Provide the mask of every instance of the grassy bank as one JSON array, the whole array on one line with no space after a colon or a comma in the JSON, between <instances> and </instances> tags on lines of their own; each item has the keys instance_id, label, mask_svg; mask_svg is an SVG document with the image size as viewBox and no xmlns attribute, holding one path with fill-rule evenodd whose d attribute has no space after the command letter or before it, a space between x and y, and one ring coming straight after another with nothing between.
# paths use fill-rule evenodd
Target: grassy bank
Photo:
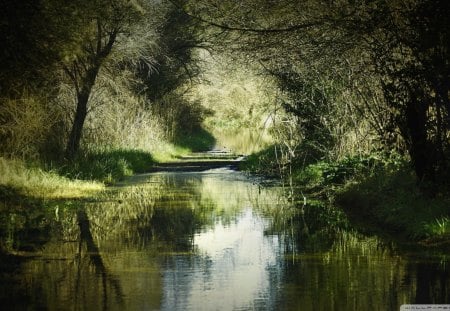
<instances>
[{"instance_id":1,"label":"grassy bank","mask_svg":"<svg viewBox=\"0 0 450 311\"><path fill-rule=\"evenodd\" d=\"M30 165L20 160L14 159L8 159L0 157L0 196L5 199L19 195L27 197L42 199L70 199L83 197L91 195L103 189L104 185L97 181L84 181L76 179L72 179L61 175L56 171L53 170L47 171L35 165Z\"/></svg>"},{"instance_id":2,"label":"grassy bank","mask_svg":"<svg viewBox=\"0 0 450 311\"><path fill-rule=\"evenodd\" d=\"M26 198L47 199L71 199L89 196L104 189L106 185L112 184L134 174L148 172L156 162L169 161L174 160L180 156L189 153L191 149L181 147L166 143L162 143L153 153L140 150L113 149L93 150L80 153L73 161L54 162L50 163L34 162L0 157L0 196L7 201L18 196Z\"/></svg>"},{"instance_id":3,"label":"grassy bank","mask_svg":"<svg viewBox=\"0 0 450 311\"><path fill-rule=\"evenodd\" d=\"M102 182L106 184L111 184L135 173L142 173L150 170L155 161L150 153L138 150L100 150L85 153L78 155L73 161L66 163L57 169L60 173L73 179L94 180Z\"/></svg>"},{"instance_id":4,"label":"grassy bank","mask_svg":"<svg viewBox=\"0 0 450 311\"><path fill-rule=\"evenodd\" d=\"M255 172L273 175L277 173L285 176L291 176L295 187L302 189L302 194L310 200L319 199L341 208L355 222L362 228L370 228L370 230L389 235L394 238L417 242L426 245L450 245L450 192L444 188L435 190L432 196L419 184L415 175L406 161L399 156L391 157L380 155L372 155L347 158L337 162L320 161L307 165L294 164L289 169L284 166L284 172L279 170L280 166L275 164L275 157L272 150L269 149L259 154L251 156L243 168ZM285 172L292 171L290 175Z\"/></svg>"}]
</instances>

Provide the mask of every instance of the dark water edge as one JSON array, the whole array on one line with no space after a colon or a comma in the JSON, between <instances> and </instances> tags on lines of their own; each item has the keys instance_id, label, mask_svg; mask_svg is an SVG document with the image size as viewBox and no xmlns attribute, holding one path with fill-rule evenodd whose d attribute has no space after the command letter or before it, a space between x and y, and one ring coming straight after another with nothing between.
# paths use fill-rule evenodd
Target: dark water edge
<instances>
[{"instance_id":1,"label":"dark water edge","mask_svg":"<svg viewBox=\"0 0 450 311\"><path fill-rule=\"evenodd\" d=\"M450 304L450 271L448 254L444 251L409 247L354 228L342 211L319 204L298 202L287 196L284 188L275 185L262 185L241 173L225 169L217 169L201 172L174 172L139 175L90 202L63 202L31 210L22 205L4 206L0 213L0 304L3 310L399 310L400 305L413 303Z\"/></svg>"}]
</instances>

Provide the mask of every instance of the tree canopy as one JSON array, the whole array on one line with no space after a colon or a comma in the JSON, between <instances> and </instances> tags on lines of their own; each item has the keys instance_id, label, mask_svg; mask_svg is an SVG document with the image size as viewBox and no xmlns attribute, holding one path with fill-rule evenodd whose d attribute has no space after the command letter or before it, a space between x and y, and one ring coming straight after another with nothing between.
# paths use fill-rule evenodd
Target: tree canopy
<instances>
[{"instance_id":1,"label":"tree canopy","mask_svg":"<svg viewBox=\"0 0 450 311\"><path fill-rule=\"evenodd\" d=\"M63 84L70 83L74 107L70 126L65 126L65 153L68 158L75 156L82 140L84 124L92 105L92 92L99 92L98 77L119 77L125 72L131 72L130 92L145 103L144 108L160 115L167 128L182 116L191 116L180 121L179 132L193 122L200 124L207 111L189 95L189 87L207 81L203 64L205 54L218 55L217 60L244 64L257 69L259 75L267 77L267 85L274 88L274 110L282 108L282 127L298 136L296 148L304 158L340 157L352 153L378 151L408 154L419 180L438 183L446 179L448 169L450 113L449 21L450 5L445 0L367 0L359 1L345 0L269 1L265 0L235 1L227 0L215 1L146 1L142 0L2 1L0 33L4 47L0 53L1 68L0 82L2 98L20 98L25 89L42 92L54 99L58 98ZM301 150L308 150L309 155L303 154ZM5 122L12 118L10 113Z\"/></svg>"}]
</instances>

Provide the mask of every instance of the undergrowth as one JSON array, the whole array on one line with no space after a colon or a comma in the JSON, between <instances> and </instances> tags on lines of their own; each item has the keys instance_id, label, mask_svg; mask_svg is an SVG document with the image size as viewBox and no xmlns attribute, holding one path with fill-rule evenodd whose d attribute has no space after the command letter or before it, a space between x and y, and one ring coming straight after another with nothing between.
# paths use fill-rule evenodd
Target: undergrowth
<instances>
[{"instance_id":1,"label":"undergrowth","mask_svg":"<svg viewBox=\"0 0 450 311\"><path fill-rule=\"evenodd\" d=\"M216 141L212 134L203 128L199 127L194 133L179 135L175 140L175 144L181 148L185 148L194 152L206 151L212 149L216 143Z\"/></svg>"}]
</instances>

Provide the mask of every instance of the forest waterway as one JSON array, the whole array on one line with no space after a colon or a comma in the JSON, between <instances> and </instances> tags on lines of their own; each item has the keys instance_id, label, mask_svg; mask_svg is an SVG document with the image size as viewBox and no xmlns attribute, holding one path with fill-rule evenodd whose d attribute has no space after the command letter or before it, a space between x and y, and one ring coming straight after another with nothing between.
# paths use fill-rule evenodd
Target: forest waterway
<instances>
[{"instance_id":1,"label":"forest waterway","mask_svg":"<svg viewBox=\"0 0 450 311\"><path fill-rule=\"evenodd\" d=\"M223 167L195 172L178 171L150 173L136 176L109 190L98 198L84 202L62 202L40 211L31 211L22 206L1 212L0 220L5 232L1 242L5 249L10 249L21 256L1 255L0 287L0 302L3 310L398 310L402 304L421 303L450 303L450 270L448 258L444 255L403 249L378 237L361 234L350 225L341 211L315 204L309 206L288 197L284 188L273 184L263 185L243 173Z\"/></svg>"}]
</instances>

